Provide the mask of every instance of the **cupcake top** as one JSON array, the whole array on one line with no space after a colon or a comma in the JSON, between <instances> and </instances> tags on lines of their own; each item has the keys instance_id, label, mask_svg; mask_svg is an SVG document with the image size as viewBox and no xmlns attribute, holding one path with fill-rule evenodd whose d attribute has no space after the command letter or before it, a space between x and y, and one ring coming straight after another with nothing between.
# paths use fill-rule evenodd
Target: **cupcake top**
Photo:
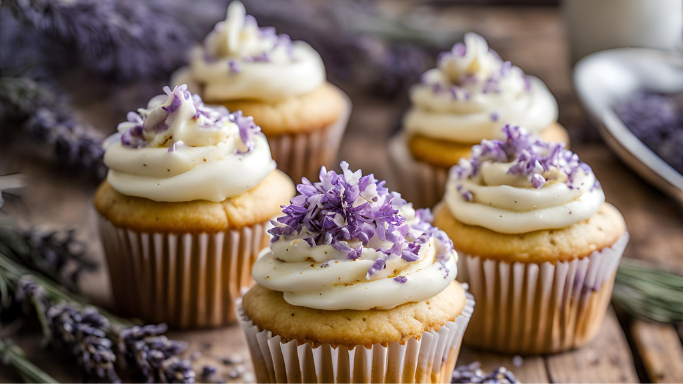
<instances>
[{"instance_id":1,"label":"cupcake top","mask_svg":"<svg viewBox=\"0 0 683 384\"><path fill-rule=\"evenodd\" d=\"M487 228L500 233L517 234L540 230L564 228L590 218L598 212L605 200L603 190L589 166L579 160L578 156L571 151L563 149L563 144L547 143L531 135L523 129L506 125L503 129L504 140L485 140L473 147L471 159L463 159L451 169L444 198L453 216L463 223Z\"/></svg>"},{"instance_id":2,"label":"cupcake top","mask_svg":"<svg viewBox=\"0 0 683 384\"><path fill-rule=\"evenodd\" d=\"M305 178L297 187L300 194L292 199L289 205L283 207L283 216L272 222L275 227L268 231L273 236L270 249L266 250L254 265L252 275L258 283L272 290L284 292L284 298L289 304L327 310L350 309L354 310L389 309L406 303L423 301L440 293L455 279L457 254L453 251L452 243L444 233L431 225L432 216L429 210L415 210L395 192L389 192L384 186L385 182L376 180L373 175L363 176L360 170L355 172L350 171L346 162L341 162L342 175L322 168L319 182L312 183Z\"/></svg>"},{"instance_id":3,"label":"cupcake top","mask_svg":"<svg viewBox=\"0 0 683 384\"><path fill-rule=\"evenodd\" d=\"M536 77L525 75L521 69L500 58L497 53L489 48L485 39L474 33L465 34L465 43L456 43L450 51L439 55L437 68L429 70L422 75L421 82L413 87L410 94L413 107L407 115L404 124L409 133L420 134L434 138L465 143L477 143L484 139L495 139L502 138L500 129L507 123L523 126L533 133L537 133L557 120L558 108L556 101L544 83Z\"/></svg>"},{"instance_id":4,"label":"cupcake top","mask_svg":"<svg viewBox=\"0 0 683 384\"><path fill-rule=\"evenodd\" d=\"M241 112L231 113L224 107L211 107L204 105L200 97L189 93L184 85L172 89L164 87L165 94L152 98L146 107L128 114L127 121L119 124L117 133L106 140L104 162L109 168L107 180L115 190L124 195L141 197L160 202L183 202L197 200L220 202L230 197L238 196L255 186L274 170L276 165L272 158L267 140L251 117L244 117Z\"/></svg>"},{"instance_id":5,"label":"cupcake top","mask_svg":"<svg viewBox=\"0 0 683 384\"><path fill-rule=\"evenodd\" d=\"M232 1L228 7L226 20L218 23L205 39L202 45L191 50L190 65L190 76L204 87L202 95L206 100L217 101L240 99L252 99L270 102L275 102L310 92L324 84L326 76L323 63L318 53L307 43L300 41L293 41L285 34L278 35L273 27L260 28L255 18L247 14L244 5L238 1Z\"/></svg>"}]
</instances>

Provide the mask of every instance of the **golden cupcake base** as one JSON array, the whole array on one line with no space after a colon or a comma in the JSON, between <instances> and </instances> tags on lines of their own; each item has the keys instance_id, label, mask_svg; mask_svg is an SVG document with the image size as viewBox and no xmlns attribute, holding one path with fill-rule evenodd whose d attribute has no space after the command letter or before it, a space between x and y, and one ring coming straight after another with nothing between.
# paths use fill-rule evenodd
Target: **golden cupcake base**
<instances>
[{"instance_id":1,"label":"golden cupcake base","mask_svg":"<svg viewBox=\"0 0 683 384\"><path fill-rule=\"evenodd\" d=\"M267 134L272 155L277 164L278 168L286 173L297 183L304 177L311 179L317 179L322 165L329 169L337 165L336 159L344 132L346 128L351 111L352 104L348 96L334 86L335 90L343 100L344 106L343 111L337 120L321 128L303 132L293 133Z\"/></svg>"},{"instance_id":2,"label":"golden cupcake base","mask_svg":"<svg viewBox=\"0 0 683 384\"><path fill-rule=\"evenodd\" d=\"M536 263L508 262L461 254L458 263L458 279L469 284L470 291L477 299L477 310L464 340L466 345L497 352L528 355L554 353L570 350L588 343L599 331L610 300L617 266L630 236L625 232L612 246L592 253L588 257L566 261Z\"/></svg>"},{"instance_id":3,"label":"golden cupcake base","mask_svg":"<svg viewBox=\"0 0 683 384\"><path fill-rule=\"evenodd\" d=\"M268 383L309 382L342 383L354 382L377 383L450 383L457 359L463 337L474 307L474 298L467 292L465 307L455 320L402 342L378 343L369 346L359 345L351 347L326 343L318 344L297 340L287 341L267 330L258 328L243 310L241 298L236 305L240 324L245 333L254 366L257 382Z\"/></svg>"}]
</instances>

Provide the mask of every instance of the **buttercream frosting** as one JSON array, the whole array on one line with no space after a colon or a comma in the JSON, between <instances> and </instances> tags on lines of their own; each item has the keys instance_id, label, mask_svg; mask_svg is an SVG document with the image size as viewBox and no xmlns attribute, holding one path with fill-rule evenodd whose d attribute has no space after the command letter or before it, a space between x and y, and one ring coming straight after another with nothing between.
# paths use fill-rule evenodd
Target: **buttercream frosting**
<instances>
[{"instance_id":1,"label":"buttercream frosting","mask_svg":"<svg viewBox=\"0 0 683 384\"><path fill-rule=\"evenodd\" d=\"M488 45L484 38L474 33L467 33L465 37L465 43L457 43L450 52L443 53L439 58L437 67L424 73L421 82L411 89L411 100L413 105L405 117L404 124L408 133L419 134L434 138L466 143L477 143L484 139L503 139L501 129L506 123L524 126L528 131L536 134L556 121L558 112L557 102L542 81L535 77L526 75L519 67L514 66L508 61L503 61Z\"/></svg>"},{"instance_id":2,"label":"buttercream frosting","mask_svg":"<svg viewBox=\"0 0 683 384\"><path fill-rule=\"evenodd\" d=\"M190 94L184 85L171 90L167 87L163 88L167 94L154 97L145 108L128 114L128 121L118 125L118 133L106 140L104 162L109 168L107 179L114 189L125 195L141 197L161 202L180 202L198 200L221 202L227 198L240 195L255 186L274 170L276 165L272 158L267 140L251 117L244 117L240 111L231 114L223 107L207 107L199 96Z\"/></svg>"},{"instance_id":3,"label":"buttercream frosting","mask_svg":"<svg viewBox=\"0 0 683 384\"><path fill-rule=\"evenodd\" d=\"M267 288L284 292L284 298L289 304L327 310L351 309L355 310L388 309L407 303L427 300L445 289L455 279L457 255L452 249L452 243L445 234L429 224L432 218L429 210L415 210L395 193L391 193L371 175L363 176L360 171L351 172L346 163L342 163L343 174L321 170L321 182L312 183L305 181L297 187L302 194L292 199L291 204L283 209L284 216L273 222L274 226L270 233L274 235L271 247L263 252L253 267L252 275L257 282Z\"/></svg>"},{"instance_id":4,"label":"buttercream frosting","mask_svg":"<svg viewBox=\"0 0 683 384\"><path fill-rule=\"evenodd\" d=\"M506 140L485 140L479 145L473 147L472 159L462 159L458 165L452 168L447 185L445 199L454 217L465 224L484 227L500 233L515 234L541 230L565 228L575 223L586 220L598 212L605 200L604 193L590 167L579 160L577 155L563 148L562 144L546 143L517 127L506 126L503 130Z\"/></svg>"}]
</instances>

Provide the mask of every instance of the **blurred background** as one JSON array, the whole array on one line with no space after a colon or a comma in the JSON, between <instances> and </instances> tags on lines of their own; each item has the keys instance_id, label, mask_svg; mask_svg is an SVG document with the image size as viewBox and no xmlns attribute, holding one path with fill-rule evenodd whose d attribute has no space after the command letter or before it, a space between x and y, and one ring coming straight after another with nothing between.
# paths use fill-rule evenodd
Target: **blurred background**
<instances>
[{"instance_id":1,"label":"blurred background","mask_svg":"<svg viewBox=\"0 0 683 384\"><path fill-rule=\"evenodd\" d=\"M621 270L611 311L600 338L580 352L524 360L465 351L459 364L479 360L489 370L500 365L514 369L523 382L683 382L683 186L653 171L648 155L662 160L680 175L683 172L683 100L674 91L683 91L681 41L683 31L683 0L495 0L403 1L378 0L314 1L314 0L242 0L261 26L276 26L277 31L308 42L322 55L329 80L350 95L354 106L339 158L348 161L353 168L390 180L386 142L400 128L400 120L408 105L408 87L416 82L422 72L434 67L439 52L449 50L468 31L480 33L503 59L544 80L559 103L559 122L569 130L572 147L591 166L604 186L608 200L623 212L633 238L624 257L640 262ZM90 301L106 307L110 302L109 284L95 227L91 196L107 172L102 162L101 140L114 132L127 113L159 94L173 71L186 63L188 48L198 44L225 14L228 0L2 0L0 3L0 190L5 204L1 207L4 235L0 236L0 251L22 256L10 242L13 235L32 247L33 267L45 270L70 290L84 293ZM639 88L619 95L609 107L644 146L636 151L619 140L590 96L574 88L577 81L573 70L581 58L596 52L623 47L649 48L635 55L666 66L671 72L660 72L659 83L682 84L681 89L668 89L664 97L659 89ZM41 351L35 342L40 337L17 332L16 341L62 380L79 380L72 369ZM611 78L618 86L633 79L609 67L598 78ZM656 76L655 64L633 64L634 76ZM175 335L196 344L210 335ZM0 382L17 379L0 371ZM47 253L53 255L46 261L40 258ZM673 274L659 274L661 268Z\"/></svg>"}]
</instances>

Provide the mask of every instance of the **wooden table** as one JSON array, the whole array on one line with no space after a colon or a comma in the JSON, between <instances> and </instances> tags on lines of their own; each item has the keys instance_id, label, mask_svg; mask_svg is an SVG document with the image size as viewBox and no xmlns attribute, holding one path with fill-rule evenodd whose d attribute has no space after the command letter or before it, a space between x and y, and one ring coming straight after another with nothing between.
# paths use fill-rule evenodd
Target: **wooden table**
<instances>
[{"instance_id":1,"label":"wooden table","mask_svg":"<svg viewBox=\"0 0 683 384\"><path fill-rule=\"evenodd\" d=\"M557 8L519 8L447 7L428 15L434 28L473 30L484 35L501 56L546 82L560 104L560 122L568 128L572 139L572 148L591 166L602 183L608 200L620 209L626 219L632 239L624 257L642 259L683 274L683 224L681 207L643 181L614 156L600 140L594 127L588 124L571 89L568 56L560 12ZM463 348L458 365L480 360L486 371L502 366L511 369L522 382L683 382L683 327L648 323L623 317L619 321L611 307L600 333L594 341L580 350L549 356L524 357L520 366L513 366L513 356L497 355ZM10 201L5 210L17 217L49 227L75 226L81 239L97 239L91 202L95 185L87 177L79 177L45 161L45 156L35 156L26 143L0 149L0 173L20 171L28 175L30 184L25 190L22 203ZM339 83L352 97L355 108L339 155L355 168L362 168L366 173L374 172L379 179L389 178L386 142L402 111L403 99L389 101L377 99ZM93 124L112 129L125 114L110 107L112 100L145 100L150 96L132 87L125 87L112 96L98 88L97 81L77 74L64 77L75 91L73 102ZM189 341L189 352L204 351L194 364L197 369L208 363L219 366L220 376L224 377L231 368L220 363L222 357L237 354L248 356L242 334L236 326L221 329L170 333L171 337ZM38 330L30 328L18 333L17 341L26 351L29 358L57 379L66 382L82 380L77 368L48 350L40 348ZM104 263L100 272L85 277L81 285L93 301L102 305L109 305L109 283ZM0 382L15 381L19 378L3 367L0 371ZM97 240L89 242L93 257L102 261L102 252ZM77 86L86 80L93 86L85 88ZM402 3L392 9L410 6Z\"/></svg>"}]
</instances>

